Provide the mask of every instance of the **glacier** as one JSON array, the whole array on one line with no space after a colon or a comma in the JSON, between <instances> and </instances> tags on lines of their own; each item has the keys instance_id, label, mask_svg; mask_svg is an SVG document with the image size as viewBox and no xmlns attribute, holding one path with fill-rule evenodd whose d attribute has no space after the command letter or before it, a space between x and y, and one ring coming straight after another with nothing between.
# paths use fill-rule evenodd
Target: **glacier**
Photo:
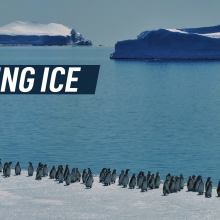
<instances>
[{"instance_id":1,"label":"glacier","mask_svg":"<svg viewBox=\"0 0 220 220\"><path fill-rule=\"evenodd\" d=\"M201 219L219 219L220 210L219 209L219 197L217 197L216 188L213 189L212 198L207 198L203 195L200 195L196 192L188 192L186 186L180 192L172 193L167 196L163 196L162 189L163 187L162 182L159 189L148 190L147 192L141 192L141 189L136 188L134 189L125 188L118 185L118 177L115 184L109 186L105 186L99 182L99 177L95 175L92 189L87 189L83 183L73 183L67 186L65 183L60 183L48 177L43 177L42 180L35 180L36 171L33 176L29 177L27 170L22 170L20 175L16 176L13 169L11 175L8 179L0 175L0 194L1 198L0 207L0 213L1 219L7 220L18 219L40 219L44 220L51 219L110 219L114 220L123 219Z\"/></svg>"},{"instance_id":2,"label":"glacier","mask_svg":"<svg viewBox=\"0 0 220 220\"><path fill-rule=\"evenodd\" d=\"M220 59L220 25L216 26L196 28L174 29L161 29L149 31L145 31L138 35L136 39L120 41L115 44L115 51L110 56L110 58L115 59Z\"/></svg>"},{"instance_id":3,"label":"glacier","mask_svg":"<svg viewBox=\"0 0 220 220\"><path fill-rule=\"evenodd\" d=\"M92 45L91 40L84 38L81 34L77 32L73 29L69 27L65 26L61 24L52 23L48 24L43 24L36 22L28 22L16 21L11 23L4 26L0 27L0 45L29 45L38 46L67 45Z\"/></svg>"}]
</instances>

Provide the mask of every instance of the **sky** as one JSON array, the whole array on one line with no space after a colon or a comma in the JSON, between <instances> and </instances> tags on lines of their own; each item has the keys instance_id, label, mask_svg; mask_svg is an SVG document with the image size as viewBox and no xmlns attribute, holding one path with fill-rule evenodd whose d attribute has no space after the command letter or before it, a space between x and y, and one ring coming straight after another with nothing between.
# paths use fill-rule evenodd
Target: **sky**
<instances>
[{"instance_id":1,"label":"sky","mask_svg":"<svg viewBox=\"0 0 220 220\"><path fill-rule=\"evenodd\" d=\"M18 0L1 0L0 5L0 27L15 21L36 21L44 24L53 23L58 23L73 28L87 38L91 39L94 45L113 45L118 41L129 39L135 39L142 31L163 28L180 28L195 27L214 26L220 24L220 14L219 12L220 4L219 0L160 0Z\"/></svg>"}]
</instances>

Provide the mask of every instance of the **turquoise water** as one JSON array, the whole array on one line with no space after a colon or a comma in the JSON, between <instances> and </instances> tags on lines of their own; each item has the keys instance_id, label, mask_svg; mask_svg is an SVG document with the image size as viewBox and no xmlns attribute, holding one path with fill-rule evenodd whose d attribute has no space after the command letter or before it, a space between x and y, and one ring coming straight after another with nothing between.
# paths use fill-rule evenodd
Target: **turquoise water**
<instances>
[{"instance_id":1,"label":"turquoise water","mask_svg":"<svg viewBox=\"0 0 220 220\"><path fill-rule=\"evenodd\" d=\"M95 95L0 95L0 146L1 152L0 157L3 162L12 161L14 165L19 160L23 169L27 169L29 160L36 167L38 162L47 163L50 169L51 165L67 164L71 167L77 167L81 170L90 167L94 173L98 174L103 167L109 167L118 171L129 168L131 173L142 171L160 172L163 180L168 173L175 175L183 174L186 178L190 175L202 175L204 179L211 175L215 185L220 178L219 166L220 162L220 61L185 61L133 60L109 60L109 54L114 51L114 47L0 47L0 65L14 65L18 64L29 65L76 65L97 64L101 65L100 72Z\"/></svg>"}]
</instances>

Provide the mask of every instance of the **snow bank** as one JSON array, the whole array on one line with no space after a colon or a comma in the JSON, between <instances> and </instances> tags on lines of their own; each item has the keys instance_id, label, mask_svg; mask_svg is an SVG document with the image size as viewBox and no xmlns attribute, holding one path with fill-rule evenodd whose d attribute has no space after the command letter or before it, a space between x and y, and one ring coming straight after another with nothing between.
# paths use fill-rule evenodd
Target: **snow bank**
<instances>
[{"instance_id":1,"label":"snow bank","mask_svg":"<svg viewBox=\"0 0 220 220\"><path fill-rule=\"evenodd\" d=\"M116 43L115 48L115 52L111 54L110 58L116 59L125 58L138 58L173 59L220 59L220 26L215 26L213 27L196 28L180 29L162 29L142 32L141 34L137 36L137 39L131 40L120 41Z\"/></svg>"},{"instance_id":2,"label":"snow bank","mask_svg":"<svg viewBox=\"0 0 220 220\"><path fill-rule=\"evenodd\" d=\"M89 39L85 39L80 33L78 33L73 29L60 24L51 23L49 24L42 24L35 22L26 22L16 21L4 26L0 28L0 44L7 45L9 44L12 45L66 45L76 44L77 45L92 45L92 43Z\"/></svg>"},{"instance_id":3,"label":"snow bank","mask_svg":"<svg viewBox=\"0 0 220 220\"><path fill-rule=\"evenodd\" d=\"M86 189L84 184L80 183L74 183L66 187L66 185L45 177L41 180L35 180L35 176L31 177L27 177L27 171L22 170L21 176L14 176L14 170L12 170L12 175L8 178L4 178L1 174L0 179L0 195L1 199L0 206L0 219L6 219L84 219L172 219L218 219L220 212L219 208L220 198L218 198L215 190L213 190L213 198L207 198L203 195L199 196L196 192L187 192L185 187L181 192L169 194L168 196L162 196L162 185L157 189L149 190L146 192L141 192L140 189L132 189L124 188L115 183L109 186L105 186L98 182L98 177L94 177L94 183L92 189Z\"/></svg>"}]
</instances>

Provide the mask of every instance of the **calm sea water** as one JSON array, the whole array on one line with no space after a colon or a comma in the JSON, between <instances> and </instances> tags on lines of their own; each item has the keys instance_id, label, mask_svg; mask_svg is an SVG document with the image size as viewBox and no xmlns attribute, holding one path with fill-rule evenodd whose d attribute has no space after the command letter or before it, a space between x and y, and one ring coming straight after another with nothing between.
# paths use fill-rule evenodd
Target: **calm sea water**
<instances>
[{"instance_id":1,"label":"calm sea water","mask_svg":"<svg viewBox=\"0 0 220 220\"><path fill-rule=\"evenodd\" d=\"M202 175L205 180L210 175L216 184L220 177L220 61L183 61L109 60L109 54L114 51L114 47L0 47L0 65L16 64L31 65L64 65L99 64L101 67L95 95L0 95L0 146L1 152L0 157L3 162L10 161L14 164L19 160L23 169L27 169L29 161L33 162L36 169L38 162L47 163L50 169L51 165L68 164L70 168L77 167L81 170L90 167L94 174L98 174L103 167L109 167L118 171L129 168L131 173L137 173L141 170L146 172L149 170L154 173L159 171L163 180L168 173L175 175L183 174L187 179L189 175Z\"/></svg>"}]
</instances>

